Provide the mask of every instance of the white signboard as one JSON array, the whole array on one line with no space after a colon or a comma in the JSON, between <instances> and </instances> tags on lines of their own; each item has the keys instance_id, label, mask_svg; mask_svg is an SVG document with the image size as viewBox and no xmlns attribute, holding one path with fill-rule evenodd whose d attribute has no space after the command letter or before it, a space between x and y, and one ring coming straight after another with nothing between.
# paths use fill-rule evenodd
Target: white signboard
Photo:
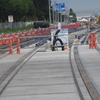
<instances>
[{"instance_id":1,"label":"white signboard","mask_svg":"<svg viewBox=\"0 0 100 100\"><path fill-rule=\"evenodd\" d=\"M56 38L60 38L62 41L64 46L65 45L69 45L68 36L68 29L61 29L59 33L58 32L58 37ZM54 36L56 32L58 29L53 29L55 30L51 30L51 42L53 46L53 44ZM61 45L59 41L57 41L56 45L59 46Z\"/></svg>"},{"instance_id":2,"label":"white signboard","mask_svg":"<svg viewBox=\"0 0 100 100\"><path fill-rule=\"evenodd\" d=\"M61 29L61 22L58 22L58 29Z\"/></svg>"},{"instance_id":3,"label":"white signboard","mask_svg":"<svg viewBox=\"0 0 100 100\"><path fill-rule=\"evenodd\" d=\"M9 15L8 18L8 22L13 22L13 15Z\"/></svg>"}]
</instances>

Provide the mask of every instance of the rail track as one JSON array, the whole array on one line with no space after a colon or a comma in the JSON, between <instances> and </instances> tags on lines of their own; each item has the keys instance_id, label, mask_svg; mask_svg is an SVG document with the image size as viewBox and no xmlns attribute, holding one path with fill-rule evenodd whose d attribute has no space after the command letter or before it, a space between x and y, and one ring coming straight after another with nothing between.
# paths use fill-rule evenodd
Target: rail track
<instances>
[{"instance_id":1,"label":"rail track","mask_svg":"<svg viewBox=\"0 0 100 100\"><path fill-rule=\"evenodd\" d=\"M10 68L0 77L0 85L4 82L7 77L18 67L18 65L22 63L28 56L32 54L35 50L34 50L30 52L25 55L21 58ZM4 87L1 89L0 94L1 95L4 90L9 83L17 73L21 68L22 67L24 66L21 66L21 67L17 69L17 71L13 74L14 75L10 77L12 78L8 79L10 80L6 82ZM26 63L26 62L25 61L25 63Z\"/></svg>"},{"instance_id":2,"label":"rail track","mask_svg":"<svg viewBox=\"0 0 100 100\"><path fill-rule=\"evenodd\" d=\"M91 100L100 100L100 96L94 87L84 68L83 67L83 66L81 62L80 58L78 54L78 45L76 45L75 47L74 45L74 50L73 52L77 68L83 81L84 85L86 88L88 93ZM16 62L10 69L6 71L7 72L3 74L0 78L0 86L4 81L5 80L6 80L9 75L17 68L17 70L15 72L7 82L1 90L0 93L1 96L3 92L6 88L10 82L13 78L24 65L33 55L34 57L34 54L38 51L35 49L33 50L32 51L28 53ZM71 48L69 51L69 57L71 69L74 81L77 88L79 94L80 100L85 100L84 96L81 89L79 85L79 82L78 82L74 67L72 63L73 63L71 55L72 55ZM76 44L77 44L81 41L79 39L77 42L76 40ZM18 68L16 67L21 64L22 65Z\"/></svg>"},{"instance_id":3,"label":"rail track","mask_svg":"<svg viewBox=\"0 0 100 100\"><path fill-rule=\"evenodd\" d=\"M38 51L43 51L41 50L43 48L45 49L45 48L48 48L48 44L43 45L43 47L36 47L36 48L34 48L34 49L27 53L23 56L17 62L15 62L15 64L9 68L9 69L7 68L8 70L0 77L0 85L1 85L1 89L0 89L0 96L6 87L17 73L24 66L25 63L27 63L28 60L29 60L36 52L38 52ZM7 82L4 82L7 79L7 77L9 77L10 76L9 80L7 80ZM4 84L4 86L2 87L2 84ZM13 73L11 76L10 75L11 73ZM20 67L19 68L17 68L20 65ZM14 70L16 71L13 73ZM4 83L3 82L4 82Z\"/></svg>"},{"instance_id":4,"label":"rail track","mask_svg":"<svg viewBox=\"0 0 100 100\"><path fill-rule=\"evenodd\" d=\"M79 40L78 41L76 41L76 43L77 45L73 47L73 51L74 51L74 58L75 58L76 65L84 84L85 85L89 95L90 95L91 98L91 100L100 100L100 96L94 85L93 85L92 81L88 75L86 71L86 69L84 69L83 65L80 59L80 60L79 53L78 53L78 43L80 42ZM78 91L79 91L80 96L81 100L85 100L83 95L82 95L83 94L82 91L80 90L80 87L77 85ZM76 84L78 84L77 79L75 79ZM74 71L73 71L73 73L75 77L75 74ZM73 70L73 66L72 66L72 70ZM92 32L95 33L95 31ZM100 49L97 49L97 50L100 50ZM100 38L100 37L97 37ZM97 34L97 33L96 34ZM100 43L100 42L99 42ZM71 54L70 54L71 55ZM71 58L70 59L71 59ZM71 64L72 65L72 64Z\"/></svg>"},{"instance_id":5,"label":"rail track","mask_svg":"<svg viewBox=\"0 0 100 100\"><path fill-rule=\"evenodd\" d=\"M91 81L91 80L87 74L81 62L78 54L78 50L77 47L74 47L74 53L75 59L77 66L82 78L87 89L89 93L91 98L93 99L91 100L100 100L100 95L99 95L97 90L95 88Z\"/></svg>"}]
</instances>

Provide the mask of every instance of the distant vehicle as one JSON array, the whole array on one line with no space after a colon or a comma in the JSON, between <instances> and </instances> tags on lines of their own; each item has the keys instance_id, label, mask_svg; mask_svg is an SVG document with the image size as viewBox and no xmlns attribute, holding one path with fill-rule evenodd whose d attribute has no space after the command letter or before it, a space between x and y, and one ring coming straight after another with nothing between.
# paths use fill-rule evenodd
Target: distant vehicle
<instances>
[{"instance_id":1,"label":"distant vehicle","mask_svg":"<svg viewBox=\"0 0 100 100\"><path fill-rule=\"evenodd\" d=\"M51 26L47 23L43 22L34 22L34 28L47 28Z\"/></svg>"}]
</instances>

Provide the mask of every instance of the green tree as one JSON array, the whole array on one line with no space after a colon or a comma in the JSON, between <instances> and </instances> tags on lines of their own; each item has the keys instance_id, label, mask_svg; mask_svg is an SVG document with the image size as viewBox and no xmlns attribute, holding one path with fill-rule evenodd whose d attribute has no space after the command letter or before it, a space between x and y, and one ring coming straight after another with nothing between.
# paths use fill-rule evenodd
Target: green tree
<instances>
[{"instance_id":1,"label":"green tree","mask_svg":"<svg viewBox=\"0 0 100 100\"><path fill-rule=\"evenodd\" d=\"M48 0L33 0L34 8L35 6L34 12L34 16L35 16L37 20L46 20L44 19L48 20L49 14L49 9Z\"/></svg>"},{"instance_id":2,"label":"green tree","mask_svg":"<svg viewBox=\"0 0 100 100\"><path fill-rule=\"evenodd\" d=\"M31 9L31 7L33 11L33 7L32 3L34 3L30 1L32 0L10 0L9 5L10 3L10 11L9 9L11 15L12 14L14 16L14 20L18 22L18 21L22 19L23 17L28 15Z\"/></svg>"},{"instance_id":3,"label":"green tree","mask_svg":"<svg viewBox=\"0 0 100 100\"><path fill-rule=\"evenodd\" d=\"M10 7L9 4L9 0L0 0L0 20L3 22L7 21L8 16Z\"/></svg>"},{"instance_id":4,"label":"green tree","mask_svg":"<svg viewBox=\"0 0 100 100\"><path fill-rule=\"evenodd\" d=\"M32 20L30 19L35 20L48 20L49 16L49 9L48 0L0 0L0 21L3 22L8 21L8 15L12 15L14 16L14 20L15 22L22 21Z\"/></svg>"},{"instance_id":5,"label":"green tree","mask_svg":"<svg viewBox=\"0 0 100 100\"><path fill-rule=\"evenodd\" d=\"M69 15L70 17L69 16L70 21L75 22L77 21L76 15L70 7Z\"/></svg>"}]
</instances>

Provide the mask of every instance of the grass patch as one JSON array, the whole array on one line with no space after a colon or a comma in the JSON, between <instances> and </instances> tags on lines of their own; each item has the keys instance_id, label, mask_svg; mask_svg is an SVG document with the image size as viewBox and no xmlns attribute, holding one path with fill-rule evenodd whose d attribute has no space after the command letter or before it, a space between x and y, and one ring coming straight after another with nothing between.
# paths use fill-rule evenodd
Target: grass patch
<instances>
[{"instance_id":1,"label":"grass patch","mask_svg":"<svg viewBox=\"0 0 100 100\"><path fill-rule=\"evenodd\" d=\"M4 30L0 30L0 34L2 34L3 32L3 34L16 33L20 31L23 31L33 29L33 25L31 24L27 25L26 27L18 28L14 29L8 28Z\"/></svg>"}]
</instances>

